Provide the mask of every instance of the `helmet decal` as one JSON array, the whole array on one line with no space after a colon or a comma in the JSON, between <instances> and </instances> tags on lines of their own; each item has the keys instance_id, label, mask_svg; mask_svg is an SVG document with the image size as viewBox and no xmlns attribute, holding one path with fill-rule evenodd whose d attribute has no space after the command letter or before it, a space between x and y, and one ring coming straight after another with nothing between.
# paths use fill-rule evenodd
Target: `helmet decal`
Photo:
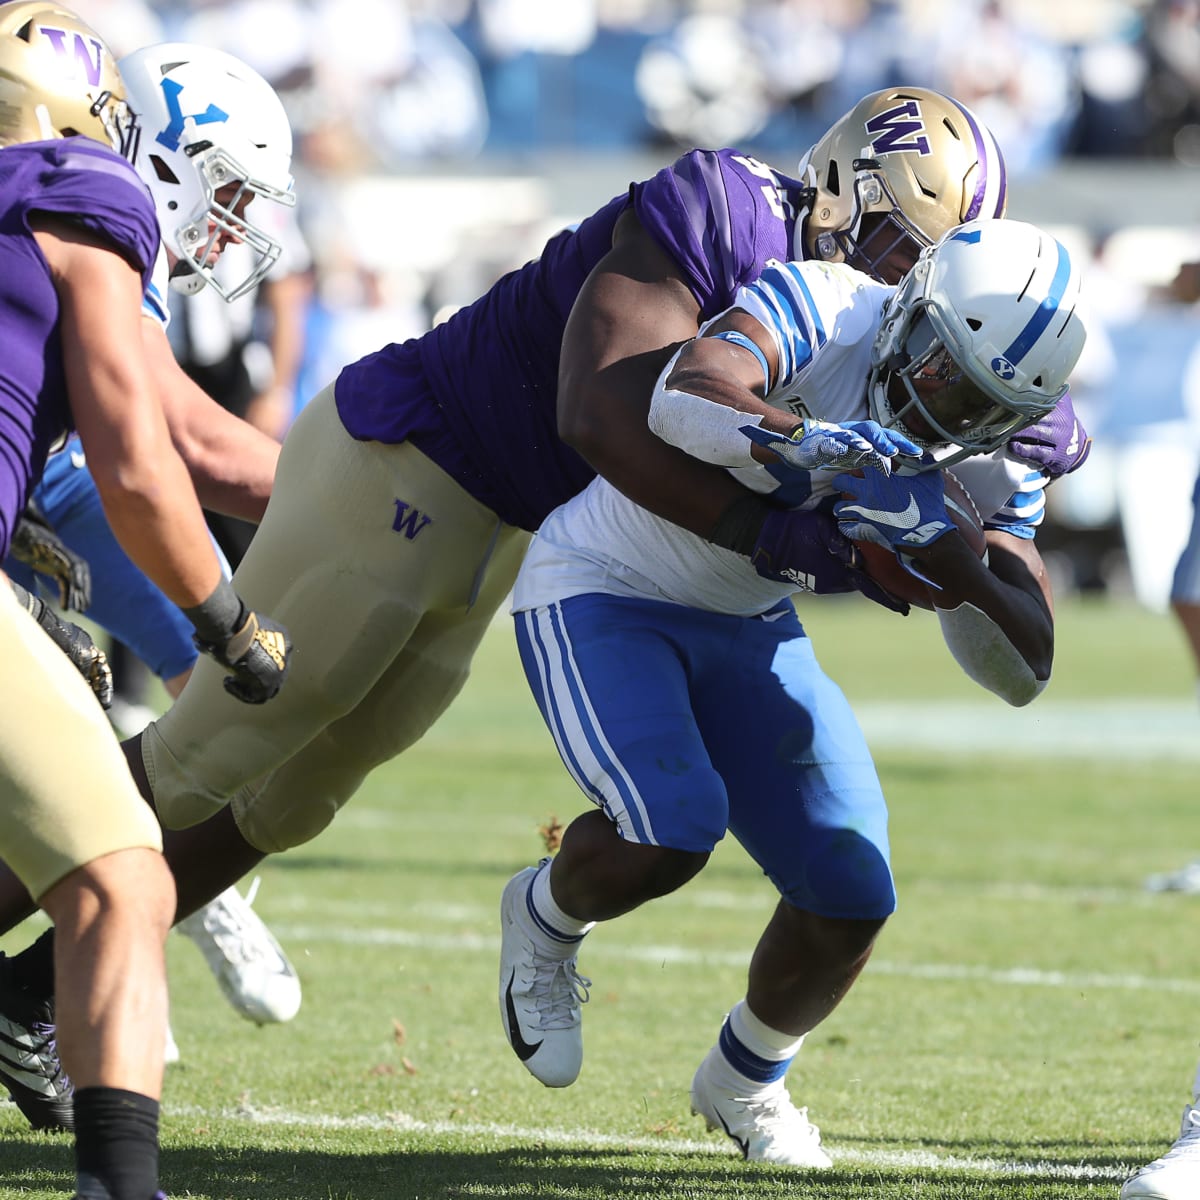
<instances>
[{"instance_id":1,"label":"helmet decal","mask_svg":"<svg viewBox=\"0 0 1200 1200\"><path fill-rule=\"evenodd\" d=\"M68 63L73 59L76 66L82 67L87 83L95 88L100 85L105 49L104 44L96 37L85 38L80 32L72 31L41 24L38 30L51 44L58 58L64 60ZM72 45L68 48L67 37L71 37Z\"/></svg>"},{"instance_id":2,"label":"helmet decal","mask_svg":"<svg viewBox=\"0 0 1200 1200\"><path fill-rule=\"evenodd\" d=\"M1057 265L1046 296L1025 327L1004 353L1004 357L1014 364L1021 362L1058 311L1073 277L1071 262L1065 248L1056 241L1057 251Z\"/></svg>"},{"instance_id":3,"label":"helmet decal","mask_svg":"<svg viewBox=\"0 0 1200 1200\"><path fill-rule=\"evenodd\" d=\"M1003 154L999 146L984 129L971 111L952 97L945 97L962 114L972 135L979 166L979 174L972 200L962 216L963 221L969 221L982 216L1003 216L1006 209L1007 176ZM994 162L997 194L992 206L993 212L983 212L989 182L988 169L989 161Z\"/></svg>"},{"instance_id":4,"label":"helmet decal","mask_svg":"<svg viewBox=\"0 0 1200 1200\"><path fill-rule=\"evenodd\" d=\"M227 121L229 114L211 102L203 112L195 114L183 114L179 98L183 90L182 85L172 79L164 78L161 83L164 99L170 119L170 124L156 135L155 141L172 151L178 150L186 122L190 120L198 125Z\"/></svg>"},{"instance_id":5,"label":"helmet decal","mask_svg":"<svg viewBox=\"0 0 1200 1200\"><path fill-rule=\"evenodd\" d=\"M925 156L932 152L929 139L925 134L925 129L918 100L911 99L868 119L865 124L866 131L872 135L870 149L874 158L889 153L914 152Z\"/></svg>"}]
</instances>

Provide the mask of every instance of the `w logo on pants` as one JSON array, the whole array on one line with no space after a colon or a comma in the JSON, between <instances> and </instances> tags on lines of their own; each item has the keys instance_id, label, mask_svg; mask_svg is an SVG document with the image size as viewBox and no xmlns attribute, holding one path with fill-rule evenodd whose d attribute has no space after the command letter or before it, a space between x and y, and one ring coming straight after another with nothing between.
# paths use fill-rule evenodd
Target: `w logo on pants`
<instances>
[{"instance_id":1,"label":"w logo on pants","mask_svg":"<svg viewBox=\"0 0 1200 1200\"><path fill-rule=\"evenodd\" d=\"M431 523L432 518L416 509L398 497L394 502L396 509L396 514L391 529L403 533L408 540L413 540L421 530Z\"/></svg>"}]
</instances>

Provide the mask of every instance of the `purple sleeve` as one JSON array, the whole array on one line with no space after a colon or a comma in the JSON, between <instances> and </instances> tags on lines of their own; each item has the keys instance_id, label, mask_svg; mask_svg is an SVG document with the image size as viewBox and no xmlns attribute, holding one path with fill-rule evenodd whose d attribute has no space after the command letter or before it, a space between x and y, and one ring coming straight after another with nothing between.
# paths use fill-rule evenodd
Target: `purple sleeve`
<instances>
[{"instance_id":1,"label":"purple sleeve","mask_svg":"<svg viewBox=\"0 0 1200 1200\"><path fill-rule=\"evenodd\" d=\"M53 212L67 217L112 243L119 253L141 274L143 290L149 285L159 244L158 222L149 191L129 163L100 144L85 138L70 138L54 144L53 161L43 175L38 189L26 202L25 211Z\"/></svg>"},{"instance_id":2,"label":"purple sleeve","mask_svg":"<svg viewBox=\"0 0 1200 1200\"><path fill-rule=\"evenodd\" d=\"M707 320L732 304L738 288L755 280L770 259L789 260L792 222L783 185L768 167L732 150L708 151L692 150L632 190L633 209L643 226L678 263Z\"/></svg>"}]
</instances>

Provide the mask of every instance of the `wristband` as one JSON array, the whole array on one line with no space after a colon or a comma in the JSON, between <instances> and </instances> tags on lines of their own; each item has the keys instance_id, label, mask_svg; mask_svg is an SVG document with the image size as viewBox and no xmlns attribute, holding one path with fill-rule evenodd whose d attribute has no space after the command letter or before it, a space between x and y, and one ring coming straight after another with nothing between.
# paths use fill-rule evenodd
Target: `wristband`
<instances>
[{"instance_id":1,"label":"wristband","mask_svg":"<svg viewBox=\"0 0 1200 1200\"><path fill-rule=\"evenodd\" d=\"M222 578L210 596L197 606L181 609L192 624L199 639L205 643L221 645L237 630L243 626L247 612L245 606L230 583Z\"/></svg>"},{"instance_id":2,"label":"wristband","mask_svg":"<svg viewBox=\"0 0 1200 1200\"><path fill-rule=\"evenodd\" d=\"M46 628L44 617L47 610L45 603L41 598L31 593L16 581L9 578L9 584L18 601L27 612L41 625Z\"/></svg>"},{"instance_id":3,"label":"wristband","mask_svg":"<svg viewBox=\"0 0 1200 1200\"><path fill-rule=\"evenodd\" d=\"M753 556L762 529L768 515L774 511L774 507L755 494L748 492L733 501L719 517L707 539L711 543L749 557Z\"/></svg>"}]
</instances>

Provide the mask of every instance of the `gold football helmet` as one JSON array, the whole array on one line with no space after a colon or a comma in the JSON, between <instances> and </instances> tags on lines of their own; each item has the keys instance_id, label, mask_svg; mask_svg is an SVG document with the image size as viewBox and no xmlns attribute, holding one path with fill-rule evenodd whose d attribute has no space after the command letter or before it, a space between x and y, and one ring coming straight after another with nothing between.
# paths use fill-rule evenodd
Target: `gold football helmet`
<instances>
[{"instance_id":1,"label":"gold football helmet","mask_svg":"<svg viewBox=\"0 0 1200 1200\"><path fill-rule=\"evenodd\" d=\"M16 0L0 4L0 145L84 135L109 146L128 158L136 137L136 121L125 100L125 90L114 59L106 44L85 22L67 8L40 0Z\"/></svg>"},{"instance_id":2,"label":"gold football helmet","mask_svg":"<svg viewBox=\"0 0 1200 1200\"><path fill-rule=\"evenodd\" d=\"M807 258L847 263L893 285L914 264L919 251L956 225L977 218L1004 216L1006 205L1006 171L1000 149L989 131L968 108L949 97L921 87L888 89L868 95L836 123L800 162L800 178L808 190L808 211L803 234Z\"/></svg>"}]
</instances>

